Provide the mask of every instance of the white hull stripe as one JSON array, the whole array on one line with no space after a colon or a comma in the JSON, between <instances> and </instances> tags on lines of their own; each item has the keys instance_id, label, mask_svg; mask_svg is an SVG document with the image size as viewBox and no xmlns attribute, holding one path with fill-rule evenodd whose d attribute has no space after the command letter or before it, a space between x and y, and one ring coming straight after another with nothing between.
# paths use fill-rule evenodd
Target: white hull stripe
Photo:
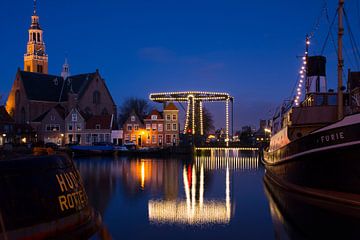
<instances>
[{"instance_id":1,"label":"white hull stripe","mask_svg":"<svg viewBox=\"0 0 360 240\"><path fill-rule=\"evenodd\" d=\"M275 163L279 163L294 158L305 155L312 153L328 150L336 148L338 148L350 146L360 144L360 141L352 141L354 142L349 142L335 145L323 147L322 148L318 148L314 149L299 153L283 158L278 162L272 162Z\"/></svg>"}]
</instances>

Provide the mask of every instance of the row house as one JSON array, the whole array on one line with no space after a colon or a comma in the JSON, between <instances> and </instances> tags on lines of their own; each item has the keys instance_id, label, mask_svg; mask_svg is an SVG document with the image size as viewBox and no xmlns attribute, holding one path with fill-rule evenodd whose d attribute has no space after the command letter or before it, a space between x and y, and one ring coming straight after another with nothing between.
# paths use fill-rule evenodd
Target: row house
<instances>
[{"instance_id":1,"label":"row house","mask_svg":"<svg viewBox=\"0 0 360 240\"><path fill-rule=\"evenodd\" d=\"M133 111L125 122L123 126L123 130L124 138L125 143L133 143L140 147L161 147L177 146L179 143L179 121L178 117L179 111L173 103L168 103L165 107L162 112L155 109L151 111L149 115L148 115L143 118L140 117Z\"/></svg>"},{"instance_id":2,"label":"row house","mask_svg":"<svg viewBox=\"0 0 360 240\"><path fill-rule=\"evenodd\" d=\"M108 114L100 115L95 115L85 118L86 114L82 113L78 109L74 108L67 114L65 110L61 105L57 105L46 112L38 118L36 120L36 128L38 135L38 140L45 142L43 143L51 142L59 145L70 144L90 145L101 142L111 142L111 134L114 116Z\"/></svg>"},{"instance_id":3,"label":"row house","mask_svg":"<svg viewBox=\"0 0 360 240\"><path fill-rule=\"evenodd\" d=\"M83 145L92 145L96 143L100 143L104 142L108 143L111 142L111 135L114 116L109 114L101 115L95 115L91 116L85 119L84 115L86 114L80 112L78 109L72 109L65 119L66 128L65 135L65 144L73 143Z\"/></svg>"}]
</instances>

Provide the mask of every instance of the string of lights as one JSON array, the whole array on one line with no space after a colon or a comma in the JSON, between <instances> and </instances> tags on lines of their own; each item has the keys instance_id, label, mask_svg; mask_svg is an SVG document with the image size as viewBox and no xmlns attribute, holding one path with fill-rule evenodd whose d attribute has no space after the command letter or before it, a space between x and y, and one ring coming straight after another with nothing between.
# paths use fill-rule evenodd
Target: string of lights
<instances>
[{"instance_id":1,"label":"string of lights","mask_svg":"<svg viewBox=\"0 0 360 240\"><path fill-rule=\"evenodd\" d=\"M306 49L302 58L302 63L301 68L299 72L299 77L300 75L299 81L297 87L297 92L295 97L294 102L296 106L300 106L299 105L301 101L301 97L303 90L304 82L306 77L306 73L308 57L308 50L310 43L310 39L308 35L306 38Z\"/></svg>"}]
</instances>

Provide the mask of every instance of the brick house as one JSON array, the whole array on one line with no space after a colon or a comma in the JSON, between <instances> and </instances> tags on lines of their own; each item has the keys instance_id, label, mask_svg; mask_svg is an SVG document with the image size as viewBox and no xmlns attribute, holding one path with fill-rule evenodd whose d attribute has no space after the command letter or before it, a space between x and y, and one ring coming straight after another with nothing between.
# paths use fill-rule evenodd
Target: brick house
<instances>
[{"instance_id":1,"label":"brick house","mask_svg":"<svg viewBox=\"0 0 360 240\"><path fill-rule=\"evenodd\" d=\"M66 116L65 108L58 104L48 110L32 121L32 125L37 133L37 137L38 141L42 141L45 143L51 142L60 145L64 145L65 119L65 114Z\"/></svg>"},{"instance_id":2,"label":"brick house","mask_svg":"<svg viewBox=\"0 0 360 240\"><path fill-rule=\"evenodd\" d=\"M113 126L113 122L114 118L113 115L93 115L86 119L84 116L85 114L74 108L70 112L65 119L66 130L65 131L65 143L76 143L82 145L92 145L95 143L104 142L111 143L111 133Z\"/></svg>"},{"instance_id":3,"label":"brick house","mask_svg":"<svg viewBox=\"0 0 360 240\"><path fill-rule=\"evenodd\" d=\"M142 119L134 112L136 111L132 111L130 115L123 125L123 137L124 143L130 143L130 142L134 143L139 146L142 146L144 142L146 142L147 135L145 138L145 136L146 132L144 123Z\"/></svg>"},{"instance_id":4,"label":"brick house","mask_svg":"<svg viewBox=\"0 0 360 240\"><path fill-rule=\"evenodd\" d=\"M170 103L166 105L163 112L164 120L164 146L177 146L179 143L179 133L180 129L179 120L179 111L177 107L176 107L174 103L170 102Z\"/></svg>"},{"instance_id":5,"label":"brick house","mask_svg":"<svg viewBox=\"0 0 360 240\"><path fill-rule=\"evenodd\" d=\"M178 115L179 111L173 103L170 103L164 107L163 113L155 109L142 119L133 111L123 125L123 129L124 139L125 143L131 142L135 143L138 147L161 147L177 146L179 143L179 122Z\"/></svg>"},{"instance_id":6,"label":"brick house","mask_svg":"<svg viewBox=\"0 0 360 240\"><path fill-rule=\"evenodd\" d=\"M150 147L162 147L164 142L164 119L162 115L162 113L155 109L151 111L151 113L147 116L144 119L146 131L146 137L145 146Z\"/></svg>"},{"instance_id":7,"label":"brick house","mask_svg":"<svg viewBox=\"0 0 360 240\"><path fill-rule=\"evenodd\" d=\"M66 117L65 120L65 141L67 144L72 143L85 144L85 140L84 131L86 123L85 119L78 109L74 108L73 108Z\"/></svg>"},{"instance_id":8,"label":"brick house","mask_svg":"<svg viewBox=\"0 0 360 240\"><path fill-rule=\"evenodd\" d=\"M89 118L86 122L85 129L84 134L85 132L85 144L88 145L93 145L91 144L102 142L111 143L111 134L114 122L114 116L112 115L94 115Z\"/></svg>"}]
</instances>

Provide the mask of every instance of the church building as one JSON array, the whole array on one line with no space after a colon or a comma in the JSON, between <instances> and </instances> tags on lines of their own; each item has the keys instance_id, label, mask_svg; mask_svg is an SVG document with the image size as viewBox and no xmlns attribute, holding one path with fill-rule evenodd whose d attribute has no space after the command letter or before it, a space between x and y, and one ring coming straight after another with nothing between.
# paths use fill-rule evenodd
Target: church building
<instances>
[{"instance_id":1,"label":"church building","mask_svg":"<svg viewBox=\"0 0 360 240\"><path fill-rule=\"evenodd\" d=\"M6 110L15 121L17 123L27 123L36 128L38 122L45 113L56 107L58 109L60 105L64 110L64 117L75 108L87 118L94 116L112 115L116 118L116 105L104 80L101 76L98 70L92 72L79 74L71 76L69 66L66 59L61 75L51 74L48 73L48 56L46 53L43 31L40 26L39 17L36 10L36 1L34 1L34 9L28 34L27 50L24 56L24 69L18 69L10 92L6 104Z\"/></svg>"}]
</instances>

